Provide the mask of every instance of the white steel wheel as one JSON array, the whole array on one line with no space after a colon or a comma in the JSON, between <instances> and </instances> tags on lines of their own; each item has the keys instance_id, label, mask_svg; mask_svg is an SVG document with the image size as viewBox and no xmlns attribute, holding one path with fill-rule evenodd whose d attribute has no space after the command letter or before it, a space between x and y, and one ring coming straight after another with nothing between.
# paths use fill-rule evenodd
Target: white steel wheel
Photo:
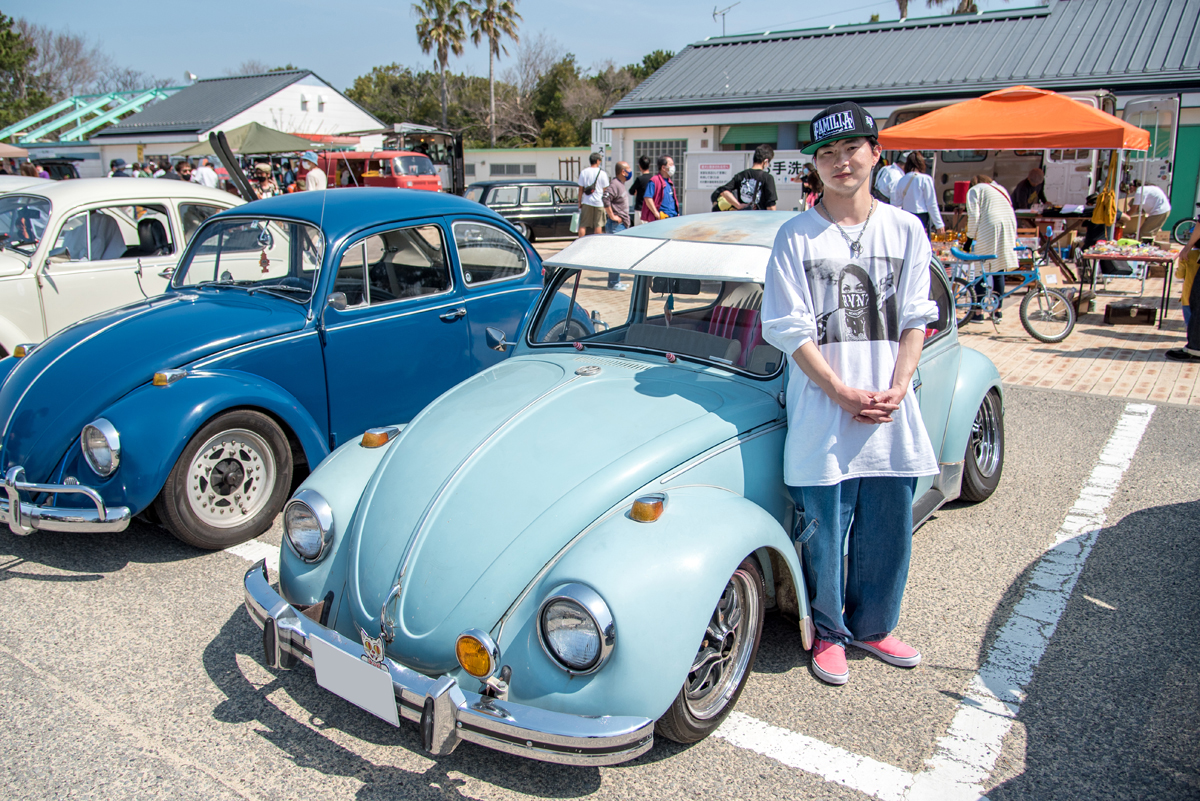
<instances>
[{"instance_id":1,"label":"white steel wheel","mask_svg":"<svg viewBox=\"0 0 1200 801\"><path fill-rule=\"evenodd\" d=\"M223 549L255 537L267 530L281 510L291 488L293 465L291 449L286 436L278 424L268 415L253 410L235 410L219 415L201 428L184 447L154 504L159 519L178 539L200 548Z\"/></svg>"},{"instance_id":2,"label":"white steel wheel","mask_svg":"<svg viewBox=\"0 0 1200 801\"><path fill-rule=\"evenodd\" d=\"M196 452L188 471L187 497L193 513L206 524L218 528L231 528L241 524L265 507L274 486L277 469L273 453L263 438L245 428L221 432L213 437Z\"/></svg>"}]
</instances>

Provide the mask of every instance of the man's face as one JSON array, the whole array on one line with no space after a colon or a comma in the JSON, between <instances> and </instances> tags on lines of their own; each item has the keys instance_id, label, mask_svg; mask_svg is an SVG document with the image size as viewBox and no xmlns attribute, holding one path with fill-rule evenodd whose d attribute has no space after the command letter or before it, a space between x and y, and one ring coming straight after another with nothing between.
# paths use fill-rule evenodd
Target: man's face
<instances>
[{"instance_id":1,"label":"man's face","mask_svg":"<svg viewBox=\"0 0 1200 801\"><path fill-rule=\"evenodd\" d=\"M821 147L815 155L814 162L819 176L824 185L825 190L840 195L853 195L869 178L873 167L880 155L882 149L877 146L872 148L864 136L835 141Z\"/></svg>"},{"instance_id":2,"label":"man's face","mask_svg":"<svg viewBox=\"0 0 1200 801\"><path fill-rule=\"evenodd\" d=\"M190 165L183 165L178 168L178 172L180 176L186 178L190 178L192 173L192 169Z\"/></svg>"},{"instance_id":3,"label":"man's face","mask_svg":"<svg viewBox=\"0 0 1200 801\"><path fill-rule=\"evenodd\" d=\"M667 176L670 172L674 165L673 159L667 156L666 163L661 170L662 175Z\"/></svg>"}]
</instances>

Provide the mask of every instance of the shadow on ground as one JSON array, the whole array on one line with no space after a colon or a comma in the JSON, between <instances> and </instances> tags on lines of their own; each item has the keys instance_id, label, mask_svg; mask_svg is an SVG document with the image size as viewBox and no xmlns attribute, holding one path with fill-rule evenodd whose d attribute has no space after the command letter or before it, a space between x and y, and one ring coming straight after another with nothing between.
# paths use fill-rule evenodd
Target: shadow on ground
<instances>
[{"instance_id":1,"label":"shadow on ground","mask_svg":"<svg viewBox=\"0 0 1200 801\"><path fill-rule=\"evenodd\" d=\"M0 536L0 573L0 581L18 579L36 581L61 582L96 581L131 564L155 564L188 560L205 555L207 552L182 543L163 528L135 519L125 531L105 534L48 532L35 531L25 537L13 534L4 526ZM25 565L39 565L62 571L69 571L75 575L47 574L25 569Z\"/></svg>"}]
</instances>

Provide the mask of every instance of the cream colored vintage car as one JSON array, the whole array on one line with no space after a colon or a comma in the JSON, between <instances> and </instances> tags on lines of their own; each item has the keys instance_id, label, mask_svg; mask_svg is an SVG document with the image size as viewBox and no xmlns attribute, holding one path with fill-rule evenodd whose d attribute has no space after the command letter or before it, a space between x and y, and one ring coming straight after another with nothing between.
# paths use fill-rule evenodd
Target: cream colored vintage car
<instances>
[{"instance_id":1,"label":"cream colored vintage car","mask_svg":"<svg viewBox=\"0 0 1200 801\"><path fill-rule=\"evenodd\" d=\"M0 356L12 354L18 345L35 343L82 318L164 292L186 242L203 220L217 212L244 202L233 195L188 182L139 178L106 178L62 181L40 181L0 195Z\"/></svg>"}]
</instances>

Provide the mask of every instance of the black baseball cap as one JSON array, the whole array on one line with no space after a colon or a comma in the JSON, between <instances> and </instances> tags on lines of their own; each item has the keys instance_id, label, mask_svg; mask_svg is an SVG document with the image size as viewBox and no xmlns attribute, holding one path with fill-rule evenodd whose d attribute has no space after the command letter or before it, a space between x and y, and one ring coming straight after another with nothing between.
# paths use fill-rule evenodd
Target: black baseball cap
<instances>
[{"instance_id":1,"label":"black baseball cap","mask_svg":"<svg viewBox=\"0 0 1200 801\"><path fill-rule=\"evenodd\" d=\"M878 137L878 128L873 117L854 102L846 101L829 106L813 118L811 124L812 142L801 150L802 154L810 155L816 152L820 147L833 141L857 137Z\"/></svg>"}]
</instances>

